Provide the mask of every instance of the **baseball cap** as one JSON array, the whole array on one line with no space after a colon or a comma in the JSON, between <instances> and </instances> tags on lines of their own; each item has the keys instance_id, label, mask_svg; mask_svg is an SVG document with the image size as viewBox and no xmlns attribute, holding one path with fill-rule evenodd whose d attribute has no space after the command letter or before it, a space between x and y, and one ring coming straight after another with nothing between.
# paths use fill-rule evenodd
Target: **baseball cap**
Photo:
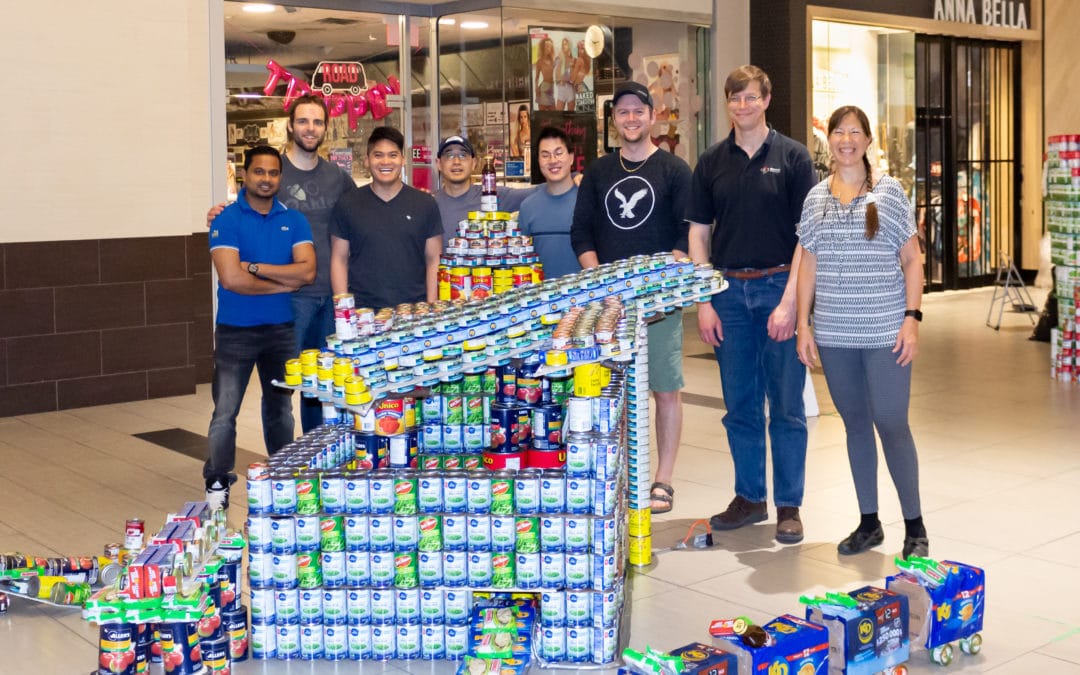
<instances>
[{"instance_id":1,"label":"baseball cap","mask_svg":"<svg viewBox=\"0 0 1080 675\"><path fill-rule=\"evenodd\" d=\"M459 135L454 135L448 137L441 142L438 148L437 157L441 158L445 151L451 146L456 145L460 146L470 155L475 157L475 152L470 142L465 138Z\"/></svg>"},{"instance_id":2,"label":"baseball cap","mask_svg":"<svg viewBox=\"0 0 1080 675\"><path fill-rule=\"evenodd\" d=\"M616 104L622 96L629 94L635 95L646 105L653 107L653 100L648 90L643 84L633 81L629 81L617 86L612 102Z\"/></svg>"}]
</instances>

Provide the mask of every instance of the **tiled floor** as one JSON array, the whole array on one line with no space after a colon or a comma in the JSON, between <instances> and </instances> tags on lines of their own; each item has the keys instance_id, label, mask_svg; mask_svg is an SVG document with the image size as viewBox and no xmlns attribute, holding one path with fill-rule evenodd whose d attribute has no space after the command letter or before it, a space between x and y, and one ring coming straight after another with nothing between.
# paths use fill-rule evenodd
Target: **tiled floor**
<instances>
[{"instance_id":1,"label":"tiled floor","mask_svg":"<svg viewBox=\"0 0 1080 675\"><path fill-rule=\"evenodd\" d=\"M922 495L932 554L986 567L989 588L984 650L976 657L960 656L950 672L1080 673L1080 396L1080 387L1048 379L1048 344L1027 341L1030 327L1027 317L1007 314L999 332L985 327L989 290L927 296L920 357L915 366L911 419L921 458ZM154 529L166 512L201 494L200 461L132 436L176 427L204 435L211 409L208 385L196 395L0 420L0 550L50 555L98 552L104 543L120 539L125 518L138 515ZM659 552L655 567L633 577L631 645L670 649L692 641L708 641L708 620L744 614L761 622L783 612L799 613L798 595L882 582L902 541L903 529L895 494L883 466L881 472L881 513L888 534L881 548L852 558L839 558L834 545L857 523L857 509L845 454L843 425L831 407L822 375L813 375L822 414L810 424L804 544L785 547L774 543L772 521L718 536L713 550ZM732 467L720 421L723 411L687 405L683 444L675 478L676 508L654 521L655 546L672 546L694 520L719 511L731 497ZM0 621L0 673L86 673L94 666L96 631L73 612L16 601ZM453 672L450 663L284 664L247 662L235 672ZM720 397L716 364L706 359L686 358L687 392ZM247 400L239 432L239 445L257 452L261 445L256 396ZM914 673L937 671L920 649L909 664ZM707 351L688 329L685 352L689 356ZM242 509L232 509L232 524L242 523Z\"/></svg>"}]
</instances>

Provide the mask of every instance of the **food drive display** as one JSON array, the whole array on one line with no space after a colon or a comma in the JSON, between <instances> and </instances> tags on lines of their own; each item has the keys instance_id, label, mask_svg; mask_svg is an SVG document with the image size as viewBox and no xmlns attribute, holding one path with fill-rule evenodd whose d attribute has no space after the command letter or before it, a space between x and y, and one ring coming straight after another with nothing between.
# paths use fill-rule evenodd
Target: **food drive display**
<instances>
[{"instance_id":1,"label":"food drive display","mask_svg":"<svg viewBox=\"0 0 1080 675\"><path fill-rule=\"evenodd\" d=\"M645 317L716 293L724 283L712 270L660 256L637 258L551 282L515 288L485 301L414 306L387 313L348 307L348 298L338 298L339 319L357 323L331 339L332 352L305 354L288 366L289 385L324 400L328 423L248 471L252 655L265 659L479 659L468 666L524 669L531 660L543 665L612 663L618 656L627 560L640 562L648 531L647 508L648 479L647 382L643 350ZM478 618L479 607L518 617L514 635ZM636 523L633 536L627 536L626 522Z\"/></svg>"}]
</instances>

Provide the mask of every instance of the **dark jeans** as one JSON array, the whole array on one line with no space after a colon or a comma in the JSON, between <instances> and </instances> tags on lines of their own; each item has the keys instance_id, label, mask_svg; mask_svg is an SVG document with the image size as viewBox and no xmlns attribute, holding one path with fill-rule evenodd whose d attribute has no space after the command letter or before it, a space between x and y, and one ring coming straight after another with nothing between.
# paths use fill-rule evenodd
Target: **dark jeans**
<instances>
[{"instance_id":1,"label":"dark jeans","mask_svg":"<svg viewBox=\"0 0 1080 675\"><path fill-rule=\"evenodd\" d=\"M767 395L769 406L768 432L773 462L773 499L776 506L801 506L804 490L807 431L803 394L806 370L797 358L794 337L784 342L777 342L768 337L767 319L780 302L789 274L779 273L758 279L744 280L728 278L729 289L712 297L712 304L721 321L724 339L720 347L714 350L720 368L723 397L727 412L723 419L736 473L735 493L752 502L767 501L765 400Z\"/></svg>"},{"instance_id":2,"label":"dark jeans","mask_svg":"<svg viewBox=\"0 0 1080 675\"><path fill-rule=\"evenodd\" d=\"M216 328L215 369L212 391L215 406L208 434L209 454L203 470L204 478L223 480L231 478L235 466L236 442L236 420L253 368L257 366L262 392L262 417L264 441L268 454L273 454L293 439L294 429L290 390L274 386L272 380L284 380L284 362L296 355L294 330L292 322L280 324L240 327L218 324Z\"/></svg>"},{"instance_id":3,"label":"dark jeans","mask_svg":"<svg viewBox=\"0 0 1080 675\"><path fill-rule=\"evenodd\" d=\"M334 318L333 299L329 295L320 297L293 293L292 302L294 318L294 326L298 350L311 349L325 349L327 336L334 332ZM322 403L316 398L300 397L300 416L303 432L306 433L323 422Z\"/></svg>"}]
</instances>

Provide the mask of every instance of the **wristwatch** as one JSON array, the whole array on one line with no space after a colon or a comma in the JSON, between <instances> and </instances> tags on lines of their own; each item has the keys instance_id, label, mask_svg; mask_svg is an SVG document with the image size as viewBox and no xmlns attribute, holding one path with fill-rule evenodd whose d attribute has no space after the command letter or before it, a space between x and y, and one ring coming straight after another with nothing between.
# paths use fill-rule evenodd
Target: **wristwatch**
<instances>
[{"instance_id":1,"label":"wristwatch","mask_svg":"<svg viewBox=\"0 0 1080 675\"><path fill-rule=\"evenodd\" d=\"M258 276L259 269L259 265L256 263L249 263L247 267L247 271L253 275Z\"/></svg>"},{"instance_id":2,"label":"wristwatch","mask_svg":"<svg viewBox=\"0 0 1080 675\"><path fill-rule=\"evenodd\" d=\"M911 317L920 323L923 319L923 313L918 309L909 309L904 312L904 317Z\"/></svg>"}]
</instances>

